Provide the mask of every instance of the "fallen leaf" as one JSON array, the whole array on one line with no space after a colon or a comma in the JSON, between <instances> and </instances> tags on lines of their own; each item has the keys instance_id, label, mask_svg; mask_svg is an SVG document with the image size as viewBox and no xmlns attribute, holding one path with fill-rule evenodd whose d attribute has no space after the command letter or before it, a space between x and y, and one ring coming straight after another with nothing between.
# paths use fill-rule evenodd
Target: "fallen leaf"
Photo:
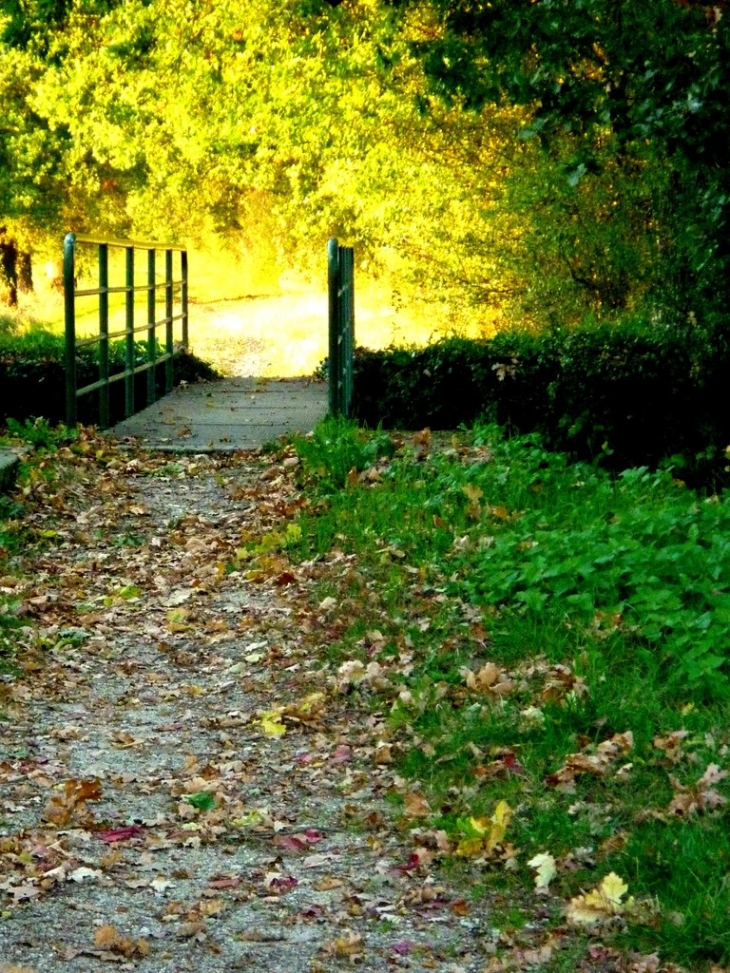
<instances>
[{"instance_id":1,"label":"fallen leaf","mask_svg":"<svg viewBox=\"0 0 730 973\"><path fill-rule=\"evenodd\" d=\"M623 897L629 888L616 873L611 872L591 891L572 899L566 909L566 916L571 923L582 925L589 925L624 914L634 906L634 898L622 902Z\"/></svg>"},{"instance_id":2,"label":"fallen leaf","mask_svg":"<svg viewBox=\"0 0 730 973\"><path fill-rule=\"evenodd\" d=\"M261 712L259 722L264 733L269 736L280 736L286 734L286 727L283 723L283 718L281 709L271 710Z\"/></svg>"},{"instance_id":3,"label":"fallen leaf","mask_svg":"<svg viewBox=\"0 0 730 973\"><path fill-rule=\"evenodd\" d=\"M666 759L673 763L678 763L684 755L682 748L682 742L689 735L689 731L685 730L677 730L664 737L658 736L653 739L653 746L657 749L661 750L665 755Z\"/></svg>"},{"instance_id":4,"label":"fallen leaf","mask_svg":"<svg viewBox=\"0 0 730 973\"><path fill-rule=\"evenodd\" d=\"M322 950L326 955L330 955L338 957L346 957L351 960L364 954L364 942L362 936L353 932L348 933L324 944Z\"/></svg>"},{"instance_id":5,"label":"fallen leaf","mask_svg":"<svg viewBox=\"0 0 730 973\"><path fill-rule=\"evenodd\" d=\"M717 764L710 764L694 786L685 786L671 776L670 781L675 795L668 808L669 813L677 817L684 817L694 813L702 814L716 809L727 802L726 798L711 786L728 777L728 772L721 770Z\"/></svg>"},{"instance_id":6,"label":"fallen leaf","mask_svg":"<svg viewBox=\"0 0 730 973\"><path fill-rule=\"evenodd\" d=\"M120 933L112 925L104 925L97 930L94 937L94 943L97 948L120 954L129 958L142 958L149 955L150 949L149 944L143 939L134 940Z\"/></svg>"},{"instance_id":7,"label":"fallen leaf","mask_svg":"<svg viewBox=\"0 0 730 973\"><path fill-rule=\"evenodd\" d=\"M465 857L477 857L483 854L490 855L502 844L513 813L512 809L506 801L500 799L492 816L488 818L482 817L458 818L457 823L466 837L457 844L456 854Z\"/></svg>"},{"instance_id":8,"label":"fallen leaf","mask_svg":"<svg viewBox=\"0 0 730 973\"><path fill-rule=\"evenodd\" d=\"M138 825L132 825L115 829L98 834L99 839L109 844L117 842L129 840L132 838L143 836L144 832L143 828Z\"/></svg>"},{"instance_id":9,"label":"fallen leaf","mask_svg":"<svg viewBox=\"0 0 730 973\"><path fill-rule=\"evenodd\" d=\"M428 802L424 796L418 793L407 793L404 797L404 815L411 818L428 817L433 813Z\"/></svg>"},{"instance_id":10,"label":"fallen leaf","mask_svg":"<svg viewBox=\"0 0 730 973\"><path fill-rule=\"evenodd\" d=\"M537 890L547 889L551 881L557 874L556 863L554 857L548 853L542 853L535 856L528 862L528 866L536 870L535 882L535 886Z\"/></svg>"},{"instance_id":11,"label":"fallen leaf","mask_svg":"<svg viewBox=\"0 0 730 973\"><path fill-rule=\"evenodd\" d=\"M89 868L90 867L80 867L68 873L68 879L80 883L89 879L94 880L101 878L103 874L101 870Z\"/></svg>"},{"instance_id":12,"label":"fallen leaf","mask_svg":"<svg viewBox=\"0 0 730 973\"><path fill-rule=\"evenodd\" d=\"M190 794L185 796L185 800L196 809L201 810L212 810L216 805L215 795L206 791L196 793Z\"/></svg>"},{"instance_id":13,"label":"fallen leaf","mask_svg":"<svg viewBox=\"0 0 730 973\"><path fill-rule=\"evenodd\" d=\"M322 839L322 834L314 829L309 829L308 831L292 835L277 835L273 838L273 842L276 846L289 851L303 851Z\"/></svg>"}]
</instances>

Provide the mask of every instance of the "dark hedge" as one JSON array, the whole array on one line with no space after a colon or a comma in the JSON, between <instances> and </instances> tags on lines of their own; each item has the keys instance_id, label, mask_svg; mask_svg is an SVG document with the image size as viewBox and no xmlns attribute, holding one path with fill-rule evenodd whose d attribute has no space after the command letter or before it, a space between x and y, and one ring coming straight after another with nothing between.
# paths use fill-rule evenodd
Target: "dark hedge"
<instances>
[{"instance_id":1,"label":"dark hedge","mask_svg":"<svg viewBox=\"0 0 730 973\"><path fill-rule=\"evenodd\" d=\"M538 336L510 333L487 340L447 339L420 349L392 348L384 351L356 350L353 417L371 427L453 429L487 419L520 433L539 432L549 448L568 452L576 458L595 460L612 469L671 463L679 476L714 488L730 481L725 447L730 443L730 345L724 333L709 334L694 330L649 329L645 326L626 324Z\"/></svg>"},{"instance_id":2,"label":"dark hedge","mask_svg":"<svg viewBox=\"0 0 730 973\"><path fill-rule=\"evenodd\" d=\"M40 330L24 336L0 336L0 425L11 418L21 421L27 418L43 417L53 424L65 421L65 379L63 338ZM174 361L174 381L176 385L183 381L190 382L218 377L215 369L191 354L180 351ZM95 347L79 348L77 355L77 383L80 388L99 379ZM78 417L81 424L92 425L98 423L98 394L93 393L78 399ZM110 386L110 410L112 423L124 418L124 383L121 379ZM114 374L125 370L123 342L110 343L110 372ZM147 372L135 376L135 402L146 405ZM164 364L155 368L158 397L164 390ZM136 365L146 361L146 347L139 344Z\"/></svg>"}]
</instances>

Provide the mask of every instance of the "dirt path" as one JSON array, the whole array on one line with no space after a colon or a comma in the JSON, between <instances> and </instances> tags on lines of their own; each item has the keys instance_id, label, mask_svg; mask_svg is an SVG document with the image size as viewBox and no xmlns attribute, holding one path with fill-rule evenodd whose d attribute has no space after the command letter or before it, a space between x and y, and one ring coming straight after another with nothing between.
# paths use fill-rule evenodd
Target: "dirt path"
<instances>
[{"instance_id":1,"label":"dirt path","mask_svg":"<svg viewBox=\"0 0 730 973\"><path fill-rule=\"evenodd\" d=\"M484 970L494 946L488 915L467 905L468 890L451 888L430 862L425 839L417 852L386 797L396 784L389 760L388 730L381 714L349 710L311 646L325 656L330 635L312 597L321 576L344 570L343 556L295 567L277 550L254 569L236 555L248 539L264 536L300 502L289 477L290 465L267 465L252 454L218 459L119 454L93 439L67 458L68 474L61 483L39 476L31 490L29 517L43 553L31 549L6 561L0 588L27 616L20 672L0 684L0 946L1 973L99 972L113 967L159 973L248 970L257 973L406 969L469 973Z\"/></svg>"}]
</instances>

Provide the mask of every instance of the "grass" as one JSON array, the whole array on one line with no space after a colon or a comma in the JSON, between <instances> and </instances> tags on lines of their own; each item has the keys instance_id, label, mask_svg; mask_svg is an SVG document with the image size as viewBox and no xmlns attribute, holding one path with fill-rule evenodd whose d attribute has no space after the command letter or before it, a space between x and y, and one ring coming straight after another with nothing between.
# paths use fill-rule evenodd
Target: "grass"
<instances>
[{"instance_id":1,"label":"grass","mask_svg":"<svg viewBox=\"0 0 730 973\"><path fill-rule=\"evenodd\" d=\"M624 948L661 952L664 959L698 970L730 960L730 854L724 780L730 746L728 660L730 652L730 505L724 497L701 497L662 471L630 470L615 478L544 450L535 438L504 440L497 429L484 428L433 449L426 432L408 441L329 422L297 445L313 506L300 521L302 558L338 549L357 557L335 596L348 622L330 652L331 663L379 661L388 679L373 692L381 710L386 696L392 728L404 750L398 770L422 788L433 813L429 823L450 833L458 859L478 860L508 892L525 918L546 898L553 909L552 928L601 935ZM571 918L572 902L613 873L621 877L634 904L606 906L594 924ZM537 854L553 855L556 874L541 897L534 893L535 870L527 864ZM505 831L494 823L499 801L509 809Z\"/></svg>"}]
</instances>

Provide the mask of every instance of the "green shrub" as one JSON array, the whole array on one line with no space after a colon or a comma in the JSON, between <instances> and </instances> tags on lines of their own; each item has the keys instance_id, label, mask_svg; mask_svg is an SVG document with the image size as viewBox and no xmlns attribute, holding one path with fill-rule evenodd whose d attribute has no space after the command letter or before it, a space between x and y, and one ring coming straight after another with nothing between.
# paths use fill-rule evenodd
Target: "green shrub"
<instances>
[{"instance_id":1,"label":"green shrub","mask_svg":"<svg viewBox=\"0 0 730 973\"><path fill-rule=\"evenodd\" d=\"M65 373L63 337L40 328L35 328L21 335L0 332L0 424L11 418L21 421L27 418L43 417L53 424L65 420ZM181 352L175 357L174 384L218 377L214 369L190 353ZM76 359L78 388L98 380L98 347L90 345L78 349ZM84 424L96 424L98 420L98 397L93 393L78 400L78 420ZM124 383L119 381L110 385L110 411L112 423L124 417ZM109 346L110 374L117 374L125 370L125 341L112 341ZM147 373L140 373L135 378L135 401L146 404ZM165 379L164 364L156 366L155 377L158 397L163 392ZM146 343L137 343L135 365L148 361Z\"/></svg>"},{"instance_id":2,"label":"green shrub","mask_svg":"<svg viewBox=\"0 0 730 973\"><path fill-rule=\"evenodd\" d=\"M585 327L577 331L535 336L524 333L501 334L490 340L447 339L424 348L391 348L381 352L358 348L355 358L354 417L366 424L388 427L449 429L487 418L521 434L539 430L549 448L568 452L575 458L600 462L609 469L619 470L635 466L670 465L680 477L718 489L727 481L725 447L730 440L727 373L730 366L730 350L725 334L649 327L640 321L629 321L620 326Z\"/></svg>"},{"instance_id":3,"label":"green shrub","mask_svg":"<svg viewBox=\"0 0 730 973\"><path fill-rule=\"evenodd\" d=\"M371 466L382 457L392 455L395 449L392 441L386 434L367 435L353 423L346 420L329 418L318 425L311 437L296 439L296 448L298 454L311 474L319 480L320 488L328 492L334 492L345 487L352 472L360 472Z\"/></svg>"}]
</instances>

